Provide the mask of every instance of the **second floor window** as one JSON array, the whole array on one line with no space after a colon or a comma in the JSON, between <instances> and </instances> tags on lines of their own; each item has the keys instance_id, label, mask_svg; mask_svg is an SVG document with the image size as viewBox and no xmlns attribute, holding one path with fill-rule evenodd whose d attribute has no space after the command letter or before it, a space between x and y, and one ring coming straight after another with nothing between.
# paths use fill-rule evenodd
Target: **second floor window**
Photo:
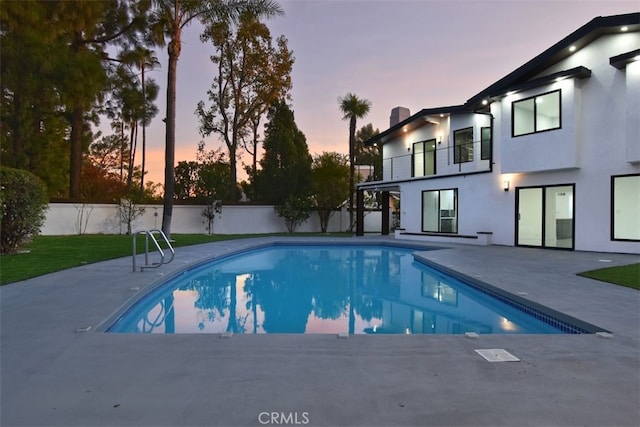
<instances>
[{"instance_id":1,"label":"second floor window","mask_svg":"<svg viewBox=\"0 0 640 427\"><path fill-rule=\"evenodd\" d=\"M417 177L435 175L435 146L436 142L435 138L430 140L424 141L413 144L412 176Z\"/></svg>"},{"instance_id":2,"label":"second floor window","mask_svg":"<svg viewBox=\"0 0 640 427\"><path fill-rule=\"evenodd\" d=\"M473 155L473 127L462 129L454 131L454 163L459 163L470 162L474 160Z\"/></svg>"},{"instance_id":3,"label":"second floor window","mask_svg":"<svg viewBox=\"0 0 640 427\"><path fill-rule=\"evenodd\" d=\"M561 128L561 94L560 89L552 92L513 102L512 105L512 136L518 136Z\"/></svg>"},{"instance_id":4,"label":"second floor window","mask_svg":"<svg viewBox=\"0 0 640 427\"><path fill-rule=\"evenodd\" d=\"M481 160L487 160L491 159L491 143L492 139L491 134L491 127L481 127Z\"/></svg>"}]
</instances>

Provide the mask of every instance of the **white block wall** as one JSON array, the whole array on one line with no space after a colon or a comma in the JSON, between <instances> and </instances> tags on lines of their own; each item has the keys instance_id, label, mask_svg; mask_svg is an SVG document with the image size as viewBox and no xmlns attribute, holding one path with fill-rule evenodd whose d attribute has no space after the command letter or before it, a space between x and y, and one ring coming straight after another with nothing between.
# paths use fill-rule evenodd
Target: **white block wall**
<instances>
[{"instance_id":1,"label":"white block wall","mask_svg":"<svg viewBox=\"0 0 640 427\"><path fill-rule=\"evenodd\" d=\"M109 234L124 234L127 230L126 224L120 221L117 204L94 204L50 203L40 235ZM284 220L278 216L273 206L239 205L223 206L221 214L214 219L213 234L251 234L287 232ZM202 216L203 206L193 206L177 205L173 207L171 232L178 234L207 234L207 220ZM158 205L145 205L145 211L143 215L135 219L132 225L133 232L145 229L161 228L163 207ZM333 232L347 231L349 219L347 210L343 209L335 212L330 220L328 231ZM365 233L379 233L381 229L381 211L367 211L365 215ZM320 232L320 225L317 213L314 212L308 220L297 228L295 232Z\"/></svg>"}]
</instances>

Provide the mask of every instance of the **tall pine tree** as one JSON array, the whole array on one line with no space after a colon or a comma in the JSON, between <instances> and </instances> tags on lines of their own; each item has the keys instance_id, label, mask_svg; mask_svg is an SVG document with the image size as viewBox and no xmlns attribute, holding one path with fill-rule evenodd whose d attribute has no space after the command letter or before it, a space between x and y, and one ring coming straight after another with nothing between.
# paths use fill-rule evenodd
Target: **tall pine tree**
<instances>
[{"instance_id":1,"label":"tall pine tree","mask_svg":"<svg viewBox=\"0 0 640 427\"><path fill-rule=\"evenodd\" d=\"M273 103L268 113L268 122L265 126L264 153L260 162L261 168L255 176L254 186L257 194L257 200L277 205L283 203L291 196L306 197L311 194L311 176L312 158L309 152L305 136L296 125L293 112L283 99Z\"/></svg>"}]
</instances>

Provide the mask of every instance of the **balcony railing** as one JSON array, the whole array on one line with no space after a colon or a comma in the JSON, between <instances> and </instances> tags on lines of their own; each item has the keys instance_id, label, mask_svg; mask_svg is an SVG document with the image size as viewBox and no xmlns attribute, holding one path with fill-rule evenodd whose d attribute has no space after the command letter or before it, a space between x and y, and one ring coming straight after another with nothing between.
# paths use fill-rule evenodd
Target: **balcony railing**
<instances>
[{"instance_id":1,"label":"balcony railing","mask_svg":"<svg viewBox=\"0 0 640 427\"><path fill-rule=\"evenodd\" d=\"M489 141L475 141L471 143L445 146L437 145L435 150L409 154L386 158L383 158L383 181L389 181L402 180L411 178L440 176L471 173L491 170L491 147Z\"/></svg>"}]
</instances>

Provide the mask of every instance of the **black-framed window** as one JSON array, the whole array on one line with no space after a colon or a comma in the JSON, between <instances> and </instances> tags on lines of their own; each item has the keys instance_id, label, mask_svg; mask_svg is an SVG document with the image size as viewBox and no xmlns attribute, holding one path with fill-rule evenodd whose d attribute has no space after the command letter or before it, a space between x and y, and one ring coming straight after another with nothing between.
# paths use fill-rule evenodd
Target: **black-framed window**
<instances>
[{"instance_id":1,"label":"black-framed window","mask_svg":"<svg viewBox=\"0 0 640 427\"><path fill-rule=\"evenodd\" d=\"M436 165L435 161L436 151L436 140L434 139L418 142L413 144L412 165L412 176L417 177L435 175L436 171Z\"/></svg>"},{"instance_id":2,"label":"black-framed window","mask_svg":"<svg viewBox=\"0 0 640 427\"><path fill-rule=\"evenodd\" d=\"M640 210L640 174L611 176L611 240L640 241L640 221L638 217Z\"/></svg>"},{"instance_id":3,"label":"black-framed window","mask_svg":"<svg viewBox=\"0 0 640 427\"><path fill-rule=\"evenodd\" d=\"M561 91L557 90L532 97L512 102L512 136L519 136L561 128Z\"/></svg>"},{"instance_id":4,"label":"black-framed window","mask_svg":"<svg viewBox=\"0 0 640 427\"><path fill-rule=\"evenodd\" d=\"M422 192L422 232L454 233L458 232L458 189L443 189L441 190L428 190Z\"/></svg>"},{"instance_id":5,"label":"black-framed window","mask_svg":"<svg viewBox=\"0 0 640 427\"><path fill-rule=\"evenodd\" d=\"M481 160L487 160L491 159L491 144L492 140L491 131L491 127L481 127Z\"/></svg>"},{"instance_id":6,"label":"black-framed window","mask_svg":"<svg viewBox=\"0 0 640 427\"><path fill-rule=\"evenodd\" d=\"M460 163L469 162L473 161L473 126L468 128L460 129L454 131L454 163Z\"/></svg>"}]
</instances>

